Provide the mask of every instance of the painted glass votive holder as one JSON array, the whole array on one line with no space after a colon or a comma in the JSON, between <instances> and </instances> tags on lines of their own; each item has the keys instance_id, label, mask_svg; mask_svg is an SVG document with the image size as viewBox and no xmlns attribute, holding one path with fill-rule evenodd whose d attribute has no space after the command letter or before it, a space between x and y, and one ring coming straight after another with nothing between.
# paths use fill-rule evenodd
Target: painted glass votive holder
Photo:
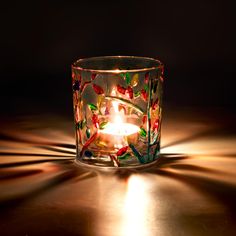
<instances>
[{"instance_id":1,"label":"painted glass votive holder","mask_svg":"<svg viewBox=\"0 0 236 236\"><path fill-rule=\"evenodd\" d=\"M85 164L96 166L111 167L135 167L144 165L152 162L158 159L160 151L161 125L162 115L162 95L163 73L164 66L160 61L151 58L131 56L105 56L103 57L96 57L77 60L72 66L72 81L73 97L74 119L76 130L76 149L77 153L76 160Z\"/></svg>"}]
</instances>

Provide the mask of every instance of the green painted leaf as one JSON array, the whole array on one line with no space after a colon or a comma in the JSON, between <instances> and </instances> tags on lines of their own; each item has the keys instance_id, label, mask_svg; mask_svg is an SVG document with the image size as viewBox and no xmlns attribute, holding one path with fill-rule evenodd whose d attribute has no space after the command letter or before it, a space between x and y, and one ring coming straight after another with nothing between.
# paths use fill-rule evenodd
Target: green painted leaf
<instances>
[{"instance_id":1,"label":"green painted leaf","mask_svg":"<svg viewBox=\"0 0 236 236\"><path fill-rule=\"evenodd\" d=\"M91 103L89 104L88 105L89 109L92 111L98 110L97 106Z\"/></svg>"},{"instance_id":2,"label":"green painted leaf","mask_svg":"<svg viewBox=\"0 0 236 236\"><path fill-rule=\"evenodd\" d=\"M127 159L132 156L129 154L131 153L127 153L121 156L118 156L118 159L122 160Z\"/></svg>"},{"instance_id":3,"label":"green painted leaf","mask_svg":"<svg viewBox=\"0 0 236 236\"><path fill-rule=\"evenodd\" d=\"M147 133L145 129L144 128L140 128L139 134L143 137L146 137Z\"/></svg>"},{"instance_id":4,"label":"green painted leaf","mask_svg":"<svg viewBox=\"0 0 236 236\"><path fill-rule=\"evenodd\" d=\"M125 74L123 73L118 74L123 78L125 77Z\"/></svg>"},{"instance_id":5,"label":"green painted leaf","mask_svg":"<svg viewBox=\"0 0 236 236\"><path fill-rule=\"evenodd\" d=\"M91 132L89 128L86 129L86 134L87 138L90 138L91 134Z\"/></svg>"},{"instance_id":6,"label":"green painted leaf","mask_svg":"<svg viewBox=\"0 0 236 236\"><path fill-rule=\"evenodd\" d=\"M149 88L149 87L146 83L144 86L144 89L147 93Z\"/></svg>"},{"instance_id":7,"label":"green painted leaf","mask_svg":"<svg viewBox=\"0 0 236 236\"><path fill-rule=\"evenodd\" d=\"M76 125L78 129L83 129L84 128L86 124L86 120L85 119L80 121L76 124Z\"/></svg>"},{"instance_id":8,"label":"green painted leaf","mask_svg":"<svg viewBox=\"0 0 236 236\"><path fill-rule=\"evenodd\" d=\"M134 97L139 97L141 93L142 92L138 91L134 93Z\"/></svg>"},{"instance_id":9,"label":"green painted leaf","mask_svg":"<svg viewBox=\"0 0 236 236\"><path fill-rule=\"evenodd\" d=\"M127 85L130 85L131 79L131 77L129 73L127 73L129 72L125 73L125 77Z\"/></svg>"},{"instance_id":10,"label":"green painted leaf","mask_svg":"<svg viewBox=\"0 0 236 236\"><path fill-rule=\"evenodd\" d=\"M86 120L85 119L81 121L80 124L81 129L83 129L84 128L86 124Z\"/></svg>"},{"instance_id":11,"label":"green painted leaf","mask_svg":"<svg viewBox=\"0 0 236 236\"><path fill-rule=\"evenodd\" d=\"M129 144L129 146L131 149L133 153L140 163L143 164L146 162L145 158L143 157L135 147L133 144Z\"/></svg>"},{"instance_id":12,"label":"green painted leaf","mask_svg":"<svg viewBox=\"0 0 236 236\"><path fill-rule=\"evenodd\" d=\"M108 123L106 120L105 122L103 122L99 125L99 129L104 129Z\"/></svg>"}]
</instances>

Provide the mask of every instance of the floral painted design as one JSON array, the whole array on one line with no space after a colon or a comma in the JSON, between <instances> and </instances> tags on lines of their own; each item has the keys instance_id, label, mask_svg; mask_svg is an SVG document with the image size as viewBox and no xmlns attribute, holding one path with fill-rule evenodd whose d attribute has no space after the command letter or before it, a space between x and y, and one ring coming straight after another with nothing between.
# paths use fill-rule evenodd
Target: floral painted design
<instances>
[{"instance_id":1,"label":"floral painted design","mask_svg":"<svg viewBox=\"0 0 236 236\"><path fill-rule=\"evenodd\" d=\"M80 148L79 156L84 160L102 162L105 158L110 164L108 165L117 167L124 166L144 164L155 160L160 149L160 128L162 112L161 111L161 98L163 75L158 73L151 74L150 72L142 73L123 73L110 75L117 83L112 85L108 84L109 80L104 75L92 73L88 74L80 74L76 71L72 73L72 84L75 122L77 133L77 144ZM133 123L139 127L139 131L131 135L121 137L104 133L111 123L113 118L118 115L123 117L126 122ZM117 146L113 145L116 141L113 140L118 140ZM121 129L124 123L120 123Z\"/></svg>"}]
</instances>

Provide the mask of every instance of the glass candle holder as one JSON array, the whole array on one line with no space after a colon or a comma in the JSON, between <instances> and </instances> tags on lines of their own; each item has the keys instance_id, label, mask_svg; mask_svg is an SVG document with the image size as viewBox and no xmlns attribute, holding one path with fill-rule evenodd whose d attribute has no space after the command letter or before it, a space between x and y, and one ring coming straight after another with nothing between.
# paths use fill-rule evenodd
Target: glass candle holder
<instances>
[{"instance_id":1,"label":"glass candle holder","mask_svg":"<svg viewBox=\"0 0 236 236\"><path fill-rule=\"evenodd\" d=\"M104 56L77 60L72 66L72 80L73 98L74 118L76 130L76 138L77 160L83 163L91 165L109 167L133 167L143 165L154 161L159 157L160 149L161 126L162 114L162 100L163 64L159 61L151 58L127 56Z\"/></svg>"}]
</instances>

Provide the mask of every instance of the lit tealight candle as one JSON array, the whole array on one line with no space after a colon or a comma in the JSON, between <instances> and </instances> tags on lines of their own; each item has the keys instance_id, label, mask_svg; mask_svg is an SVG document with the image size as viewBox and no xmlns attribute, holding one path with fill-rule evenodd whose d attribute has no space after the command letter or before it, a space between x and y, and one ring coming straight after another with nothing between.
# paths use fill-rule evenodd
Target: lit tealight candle
<instances>
[{"instance_id":1,"label":"lit tealight candle","mask_svg":"<svg viewBox=\"0 0 236 236\"><path fill-rule=\"evenodd\" d=\"M105 128L106 129L101 130L101 133L109 134L113 135L122 136L127 136L138 132L139 131L139 127L133 124L123 122L122 115L118 108L119 104L117 101L112 101L115 113L114 114L114 122L109 122Z\"/></svg>"},{"instance_id":2,"label":"lit tealight candle","mask_svg":"<svg viewBox=\"0 0 236 236\"><path fill-rule=\"evenodd\" d=\"M104 129L99 132L106 134L121 136L128 136L132 134L137 133L139 131L139 127L133 124L127 123L123 123L121 117L116 117L114 123L108 123L105 129ZM116 122L117 121L119 122Z\"/></svg>"},{"instance_id":3,"label":"lit tealight candle","mask_svg":"<svg viewBox=\"0 0 236 236\"><path fill-rule=\"evenodd\" d=\"M117 101L113 101L112 103L114 108L113 118L112 121L107 124L104 129L100 130L99 132L106 135L110 135L110 141L113 140L114 140L115 143L114 144L115 147L121 148L124 144L127 145L127 142L125 138L131 135L138 133L140 129L137 125L130 123L124 122L124 114L121 112L119 112L118 107L119 103ZM125 144L124 142L125 140Z\"/></svg>"}]
</instances>

